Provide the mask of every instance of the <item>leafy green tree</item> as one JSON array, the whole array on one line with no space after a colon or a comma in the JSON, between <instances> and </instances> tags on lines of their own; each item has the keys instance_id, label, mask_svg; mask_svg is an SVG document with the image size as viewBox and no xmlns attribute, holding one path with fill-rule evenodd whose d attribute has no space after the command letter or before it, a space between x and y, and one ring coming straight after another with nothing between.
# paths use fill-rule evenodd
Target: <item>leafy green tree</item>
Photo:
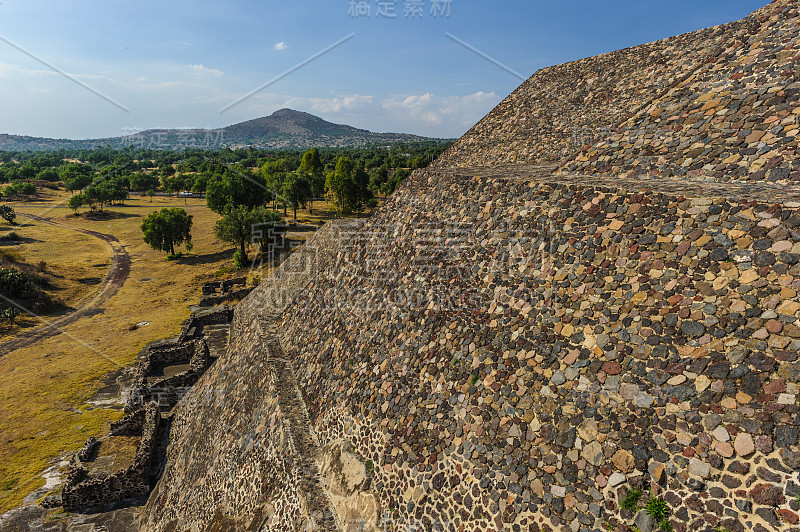
<instances>
[{"instance_id":1,"label":"leafy green tree","mask_svg":"<svg viewBox=\"0 0 800 532\"><path fill-rule=\"evenodd\" d=\"M15 224L16 214L14 210L11 206L5 205L0 205L0 215L4 219L11 224Z\"/></svg>"},{"instance_id":2,"label":"leafy green tree","mask_svg":"<svg viewBox=\"0 0 800 532\"><path fill-rule=\"evenodd\" d=\"M161 176L161 183L162 189L170 194L179 192L182 187L182 180L176 176L173 175L169 176Z\"/></svg>"},{"instance_id":3,"label":"leafy green tree","mask_svg":"<svg viewBox=\"0 0 800 532\"><path fill-rule=\"evenodd\" d=\"M206 193L207 205L213 211L221 215L231 208L242 206L252 208L266 204L267 188L263 177L243 168L229 168L220 176L215 178L208 183Z\"/></svg>"},{"instance_id":4,"label":"leafy green tree","mask_svg":"<svg viewBox=\"0 0 800 532\"><path fill-rule=\"evenodd\" d=\"M294 209L294 218L297 219L297 209L300 207L305 207L312 195L311 190L311 185L307 177L294 173L290 173L284 182L283 191L283 196L285 200Z\"/></svg>"},{"instance_id":5,"label":"leafy green tree","mask_svg":"<svg viewBox=\"0 0 800 532\"><path fill-rule=\"evenodd\" d=\"M369 187L369 175L366 171L363 164L359 161L356 167L352 178L353 182L352 188L353 190L353 196L352 200L353 204L353 209L356 211L362 211L365 205L372 197L372 193Z\"/></svg>"},{"instance_id":6,"label":"leafy green tree","mask_svg":"<svg viewBox=\"0 0 800 532\"><path fill-rule=\"evenodd\" d=\"M66 190L73 192L84 189L92 183L93 179L92 175L82 174L69 174L70 177L63 178Z\"/></svg>"},{"instance_id":7,"label":"leafy green tree","mask_svg":"<svg viewBox=\"0 0 800 532\"><path fill-rule=\"evenodd\" d=\"M78 194L70 197L68 201L68 207L73 210L73 212L77 214L78 209L83 206L86 202L86 197L82 194Z\"/></svg>"},{"instance_id":8,"label":"leafy green tree","mask_svg":"<svg viewBox=\"0 0 800 532\"><path fill-rule=\"evenodd\" d=\"M266 161L262 166L260 172L265 186L270 193L269 197L273 202L273 209L276 208L275 202L283 189L283 183L286 177L287 172L282 161Z\"/></svg>"},{"instance_id":9,"label":"leafy green tree","mask_svg":"<svg viewBox=\"0 0 800 532\"><path fill-rule=\"evenodd\" d=\"M328 175L326 182L326 190L338 213L344 215L351 213L353 211L356 194L355 185L353 179L353 166L348 157L341 156L338 160L334 172Z\"/></svg>"},{"instance_id":10,"label":"leafy green tree","mask_svg":"<svg viewBox=\"0 0 800 532\"><path fill-rule=\"evenodd\" d=\"M150 189L154 189L158 187L160 183L158 177L152 174L142 173L134 173L130 179L130 186L131 190L142 192L146 191Z\"/></svg>"},{"instance_id":11,"label":"leafy green tree","mask_svg":"<svg viewBox=\"0 0 800 532\"><path fill-rule=\"evenodd\" d=\"M65 183L65 188L73 193L78 190L82 190L93 182L94 171L90 165L71 162L61 166L58 171L60 179Z\"/></svg>"},{"instance_id":12,"label":"leafy green tree","mask_svg":"<svg viewBox=\"0 0 800 532\"><path fill-rule=\"evenodd\" d=\"M398 187L410 176L411 172L410 170L399 168L395 172L392 178L384 184L383 189L384 194L387 196L393 193L396 188Z\"/></svg>"},{"instance_id":13,"label":"leafy green tree","mask_svg":"<svg viewBox=\"0 0 800 532\"><path fill-rule=\"evenodd\" d=\"M59 181L59 175L57 171L53 168L46 168L39 172L36 177L37 179L52 182Z\"/></svg>"},{"instance_id":14,"label":"leafy green tree","mask_svg":"<svg viewBox=\"0 0 800 532\"><path fill-rule=\"evenodd\" d=\"M151 188L147 190L146 194L149 198L150 197L151 202L153 201L153 197L155 194L155 190Z\"/></svg>"},{"instance_id":15,"label":"leafy green tree","mask_svg":"<svg viewBox=\"0 0 800 532\"><path fill-rule=\"evenodd\" d=\"M303 155L300 166L298 168L297 173L302 176L306 177L310 185L312 197L319 197L323 195L325 191L325 183L324 166L320 158L319 152L316 148L312 148Z\"/></svg>"},{"instance_id":16,"label":"leafy green tree","mask_svg":"<svg viewBox=\"0 0 800 532\"><path fill-rule=\"evenodd\" d=\"M370 178L368 187L372 191L373 195L381 191L384 185L389 180L389 168L386 164L373 168L370 172Z\"/></svg>"},{"instance_id":17,"label":"leafy green tree","mask_svg":"<svg viewBox=\"0 0 800 532\"><path fill-rule=\"evenodd\" d=\"M18 170L18 174L19 178L27 180L32 179L36 176L37 172L35 167L28 163L26 163Z\"/></svg>"},{"instance_id":18,"label":"leafy green tree","mask_svg":"<svg viewBox=\"0 0 800 532\"><path fill-rule=\"evenodd\" d=\"M205 193L208 185L209 180L209 176L205 174L200 174L195 178L193 183L190 189L192 193Z\"/></svg>"},{"instance_id":19,"label":"leafy green tree","mask_svg":"<svg viewBox=\"0 0 800 532\"><path fill-rule=\"evenodd\" d=\"M183 208L165 208L158 212L153 212L144 220L141 227L144 235L144 241L156 250L167 252L171 255L175 255L175 246L185 242L187 251L191 250L192 246L191 231L193 216L188 214Z\"/></svg>"},{"instance_id":20,"label":"leafy green tree","mask_svg":"<svg viewBox=\"0 0 800 532\"><path fill-rule=\"evenodd\" d=\"M36 194L36 187L32 183L22 182L17 181L13 183L5 189L4 194L7 196L17 196L28 197Z\"/></svg>"},{"instance_id":21,"label":"leafy green tree","mask_svg":"<svg viewBox=\"0 0 800 532\"><path fill-rule=\"evenodd\" d=\"M248 260L246 248L246 244L252 240L253 232L258 225L273 222L278 222L282 220L280 214L263 206L259 206L251 209L245 206L229 206L225 211L221 219L216 222L215 233L220 240L238 245L241 257L244 262Z\"/></svg>"}]
</instances>

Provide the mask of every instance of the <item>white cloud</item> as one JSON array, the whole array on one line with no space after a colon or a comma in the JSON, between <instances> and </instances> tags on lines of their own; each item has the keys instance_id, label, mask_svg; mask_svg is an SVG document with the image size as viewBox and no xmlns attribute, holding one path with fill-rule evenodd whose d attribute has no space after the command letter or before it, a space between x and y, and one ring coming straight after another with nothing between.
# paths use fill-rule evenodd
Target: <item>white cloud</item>
<instances>
[{"instance_id":1,"label":"white cloud","mask_svg":"<svg viewBox=\"0 0 800 532\"><path fill-rule=\"evenodd\" d=\"M281 41L281 42L276 43L273 48L274 51L280 51L288 49L289 47L285 42Z\"/></svg>"},{"instance_id":2,"label":"white cloud","mask_svg":"<svg viewBox=\"0 0 800 532\"><path fill-rule=\"evenodd\" d=\"M382 108L397 120L410 119L431 126L456 125L463 127L472 125L501 100L494 92L488 93L479 91L470 95L439 97L431 93L416 95L403 95L393 96L382 101Z\"/></svg>"},{"instance_id":3,"label":"white cloud","mask_svg":"<svg viewBox=\"0 0 800 532\"><path fill-rule=\"evenodd\" d=\"M197 77L203 77L208 76L221 77L224 75L223 71L207 67L201 64L196 64L194 65L187 65L186 69L189 69L192 74Z\"/></svg>"},{"instance_id":4,"label":"white cloud","mask_svg":"<svg viewBox=\"0 0 800 532\"><path fill-rule=\"evenodd\" d=\"M364 112L371 108L374 100L373 96L369 95L364 95L354 94L337 97L325 98L291 98L285 101L283 106L290 108L300 107L305 109L309 109L311 113L359 113Z\"/></svg>"}]
</instances>

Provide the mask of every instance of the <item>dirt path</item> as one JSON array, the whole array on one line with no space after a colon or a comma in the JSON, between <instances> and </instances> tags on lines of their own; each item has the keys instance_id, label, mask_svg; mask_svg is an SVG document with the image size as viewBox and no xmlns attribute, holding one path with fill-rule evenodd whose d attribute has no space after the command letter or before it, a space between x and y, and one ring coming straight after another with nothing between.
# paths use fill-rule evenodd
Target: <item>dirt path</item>
<instances>
[{"instance_id":1,"label":"dirt path","mask_svg":"<svg viewBox=\"0 0 800 532\"><path fill-rule=\"evenodd\" d=\"M24 214L20 213L19 216L23 216L39 222L64 228L89 235L104 241L108 244L112 251L112 260L110 269L104 280L101 291L82 306L73 312L55 319L35 328L22 332L12 340L5 342L0 347L0 355L6 354L20 348L27 347L45 339L62 333L64 327L82 318L93 314L123 286L129 275L131 263L130 257L126 251L115 236L84 229L80 229L56 222L51 219L30 214Z\"/></svg>"}]
</instances>

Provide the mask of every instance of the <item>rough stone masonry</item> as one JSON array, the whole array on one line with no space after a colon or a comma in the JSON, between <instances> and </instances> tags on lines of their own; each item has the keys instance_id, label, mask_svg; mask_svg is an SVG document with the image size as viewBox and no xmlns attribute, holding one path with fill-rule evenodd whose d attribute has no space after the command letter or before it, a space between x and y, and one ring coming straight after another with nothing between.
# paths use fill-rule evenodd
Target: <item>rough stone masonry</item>
<instances>
[{"instance_id":1,"label":"rough stone masonry","mask_svg":"<svg viewBox=\"0 0 800 532\"><path fill-rule=\"evenodd\" d=\"M672 528L677 531L800 530L800 296L800 159L797 154L800 105L797 1L780 0L741 21L538 71L428 169L416 172L369 221L328 225L237 307L230 347L178 407L165 471L140 518L142 530L295 530L299 529L592 531ZM656 524L642 508L650 497L663 500L669 517ZM640 488L639 504L621 504Z\"/></svg>"}]
</instances>

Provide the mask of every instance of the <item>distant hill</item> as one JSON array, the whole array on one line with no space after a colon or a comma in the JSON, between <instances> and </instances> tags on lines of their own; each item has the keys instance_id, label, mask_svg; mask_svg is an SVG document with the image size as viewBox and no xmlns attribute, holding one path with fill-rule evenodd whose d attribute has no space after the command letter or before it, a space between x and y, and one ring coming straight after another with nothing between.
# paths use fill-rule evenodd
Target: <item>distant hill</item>
<instances>
[{"instance_id":1,"label":"distant hill","mask_svg":"<svg viewBox=\"0 0 800 532\"><path fill-rule=\"evenodd\" d=\"M161 149L210 148L251 146L258 148L286 149L316 147L345 147L431 140L425 137L400 133L376 133L346 125L332 123L310 114L289 109L282 109L269 116L255 119L218 129L152 129L116 137L79 140L47 138L0 134L0 150L28 150L83 149L109 145L116 148L130 146Z\"/></svg>"}]
</instances>

